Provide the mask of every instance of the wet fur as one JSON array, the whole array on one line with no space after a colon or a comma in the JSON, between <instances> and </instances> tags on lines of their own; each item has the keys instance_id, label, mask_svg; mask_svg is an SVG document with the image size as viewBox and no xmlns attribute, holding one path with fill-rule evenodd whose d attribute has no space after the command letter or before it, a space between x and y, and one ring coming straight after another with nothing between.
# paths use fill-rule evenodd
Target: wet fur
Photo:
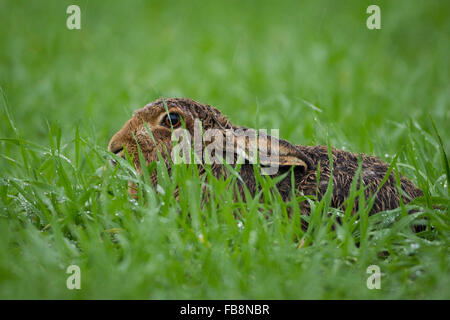
<instances>
[{"instance_id":1,"label":"wet fur","mask_svg":"<svg viewBox=\"0 0 450 320\"><path fill-rule=\"evenodd\" d=\"M376 193L389 168L387 164L375 157L363 154L357 154L332 148L332 159L333 171L331 168L327 146L311 146L293 145L286 141L280 139L280 148L284 148L290 152L296 154L307 166L294 166L295 188L301 193L321 199L327 190L329 179L332 171L333 183L333 192L331 200L331 207L345 209L346 203L354 177L359 165L358 158L362 158L362 186L366 187L365 194L367 199ZM165 107L182 115L188 129L193 136L193 121L197 119L201 120L203 129L217 129L221 130L242 128L232 124L219 110L208 105L204 105L192 100L173 98L174 99L158 100L137 111L134 115L110 141L109 150L124 157L124 151L120 149L124 146L134 158L136 168L140 171L137 144L141 149L147 163L157 161L157 151L164 155L172 151L171 130L160 125L161 118L165 113ZM394 209L400 206L400 198L405 204L416 198L422 196L422 191L415 186L410 180L400 175L400 184L404 194L400 195L398 190L394 171L393 170L388 179L378 192L370 213ZM250 192L254 195L257 190L253 165L245 164L240 167L240 174ZM288 200L292 192L291 178L289 174L285 179L278 183L277 187L284 200ZM212 169L215 176L219 177L229 174L223 165L213 164ZM310 210L307 200L300 203L301 213L308 214ZM282 167L278 175L288 171L290 167ZM154 141L148 135L147 128L153 133ZM156 174L152 174L151 180L156 184ZM320 163L320 178L317 182L317 175ZM358 200L352 210L357 210ZM243 197L243 185L240 190ZM357 188L361 187L359 180ZM168 161L166 163L170 169L170 165Z\"/></svg>"}]
</instances>

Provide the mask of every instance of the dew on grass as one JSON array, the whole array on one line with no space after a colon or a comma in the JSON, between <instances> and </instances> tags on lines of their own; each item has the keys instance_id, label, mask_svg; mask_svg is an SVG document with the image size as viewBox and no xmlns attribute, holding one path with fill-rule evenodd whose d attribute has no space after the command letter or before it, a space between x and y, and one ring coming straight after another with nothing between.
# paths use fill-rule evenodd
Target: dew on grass
<instances>
[{"instance_id":1,"label":"dew on grass","mask_svg":"<svg viewBox=\"0 0 450 320\"><path fill-rule=\"evenodd\" d=\"M414 272L414 276L417 277L421 277L424 273L422 270L418 270Z\"/></svg>"},{"instance_id":2,"label":"dew on grass","mask_svg":"<svg viewBox=\"0 0 450 320\"><path fill-rule=\"evenodd\" d=\"M254 230L253 229L250 233L249 238L249 244L251 245L255 245L258 239L258 235L256 231Z\"/></svg>"},{"instance_id":3,"label":"dew on grass","mask_svg":"<svg viewBox=\"0 0 450 320\"><path fill-rule=\"evenodd\" d=\"M339 210L334 211L336 212L336 216L339 217L344 217L345 214L343 214L345 213Z\"/></svg>"},{"instance_id":4,"label":"dew on grass","mask_svg":"<svg viewBox=\"0 0 450 320\"><path fill-rule=\"evenodd\" d=\"M157 188L157 192L163 195L165 195L165 191L158 183Z\"/></svg>"},{"instance_id":5,"label":"dew on grass","mask_svg":"<svg viewBox=\"0 0 450 320\"><path fill-rule=\"evenodd\" d=\"M386 212L382 212L381 215L384 224L388 225L394 223L395 221L395 216L397 215L393 215Z\"/></svg>"}]
</instances>

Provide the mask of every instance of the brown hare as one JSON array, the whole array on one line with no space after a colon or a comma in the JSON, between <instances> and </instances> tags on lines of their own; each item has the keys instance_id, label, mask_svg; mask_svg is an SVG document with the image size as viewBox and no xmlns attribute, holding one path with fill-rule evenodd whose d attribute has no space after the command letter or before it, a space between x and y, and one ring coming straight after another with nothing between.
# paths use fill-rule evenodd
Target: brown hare
<instances>
[{"instance_id":1,"label":"brown hare","mask_svg":"<svg viewBox=\"0 0 450 320\"><path fill-rule=\"evenodd\" d=\"M148 164L158 160L158 152L162 155L169 170L175 161L169 161L168 157L179 154L181 149L174 150L182 144L173 143L183 141L189 148L194 144L195 154L200 157L191 160L199 164L199 169L206 160L210 161L213 174L218 177L229 173L222 161L225 161L235 168L239 168L239 173L248 190L254 194L257 190L254 168L254 163L259 163L262 168L275 169L274 177L289 171L293 166L295 188L303 194L320 200L326 191L332 174L332 186L331 207L345 209L352 182L362 159L360 176L366 199L376 194L371 213L393 209L400 206L400 199L405 203L423 195L422 191L406 178L400 175L400 186L403 191L399 192L393 171L383 185L382 182L389 168L387 164L373 156L361 155L333 148L331 164L327 146L308 146L294 145L288 142L263 133L256 135L254 130L233 125L219 110L208 105L204 105L189 99L173 98L156 101L135 112L132 118L112 137L108 148L111 153L124 157L126 149L133 159L136 169L141 173L138 151L138 145ZM287 174L277 185L278 190L283 199L287 200L292 193L291 175ZM310 209L307 201L301 201L300 206L302 214L308 214ZM152 183L157 184L155 172L151 176ZM176 132L183 132L178 135L179 140L173 139ZM357 209L358 201L355 201L353 212ZM185 160L193 153L187 151ZM243 186L241 181L240 190L243 196ZM361 188L359 180L357 188ZM207 148L212 152L206 153Z\"/></svg>"}]
</instances>

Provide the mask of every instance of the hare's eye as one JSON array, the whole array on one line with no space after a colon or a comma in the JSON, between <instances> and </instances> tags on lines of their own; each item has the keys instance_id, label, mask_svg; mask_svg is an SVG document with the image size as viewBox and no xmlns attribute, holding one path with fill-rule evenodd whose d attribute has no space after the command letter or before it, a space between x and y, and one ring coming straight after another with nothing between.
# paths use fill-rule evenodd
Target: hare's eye
<instances>
[{"instance_id":1,"label":"hare's eye","mask_svg":"<svg viewBox=\"0 0 450 320\"><path fill-rule=\"evenodd\" d=\"M176 113L171 113L165 117L163 121L166 126L171 127L176 127L180 125L181 123L180 116Z\"/></svg>"}]
</instances>

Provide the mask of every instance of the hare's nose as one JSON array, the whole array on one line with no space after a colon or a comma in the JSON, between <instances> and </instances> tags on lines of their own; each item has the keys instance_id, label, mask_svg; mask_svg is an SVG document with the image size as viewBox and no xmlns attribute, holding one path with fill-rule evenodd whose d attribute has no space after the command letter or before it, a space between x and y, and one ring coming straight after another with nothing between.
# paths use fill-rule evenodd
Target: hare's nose
<instances>
[{"instance_id":1,"label":"hare's nose","mask_svg":"<svg viewBox=\"0 0 450 320\"><path fill-rule=\"evenodd\" d=\"M108 151L112 153L117 154L121 151L123 150L123 145L116 140L112 139L109 144L108 147Z\"/></svg>"},{"instance_id":2,"label":"hare's nose","mask_svg":"<svg viewBox=\"0 0 450 320\"><path fill-rule=\"evenodd\" d=\"M123 150L123 146L119 145L121 144L114 143L114 141L111 142L108 147L108 151L115 154L119 156L123 156L119 154ZM110 159L110 162L112 166L115 166L117 164L115 159Z\"/></svg>"},{"instance_id":3,"label":"hare's nose","mask_svg":"<svg viewBox=\"0 0 450 320\"><path fill-rule=\"evenodd\" d=\"M119 153L123 150L123 147L119 145L113 145L108 147L109 151L117 155Z\"/></svg>"}]
</instances>

